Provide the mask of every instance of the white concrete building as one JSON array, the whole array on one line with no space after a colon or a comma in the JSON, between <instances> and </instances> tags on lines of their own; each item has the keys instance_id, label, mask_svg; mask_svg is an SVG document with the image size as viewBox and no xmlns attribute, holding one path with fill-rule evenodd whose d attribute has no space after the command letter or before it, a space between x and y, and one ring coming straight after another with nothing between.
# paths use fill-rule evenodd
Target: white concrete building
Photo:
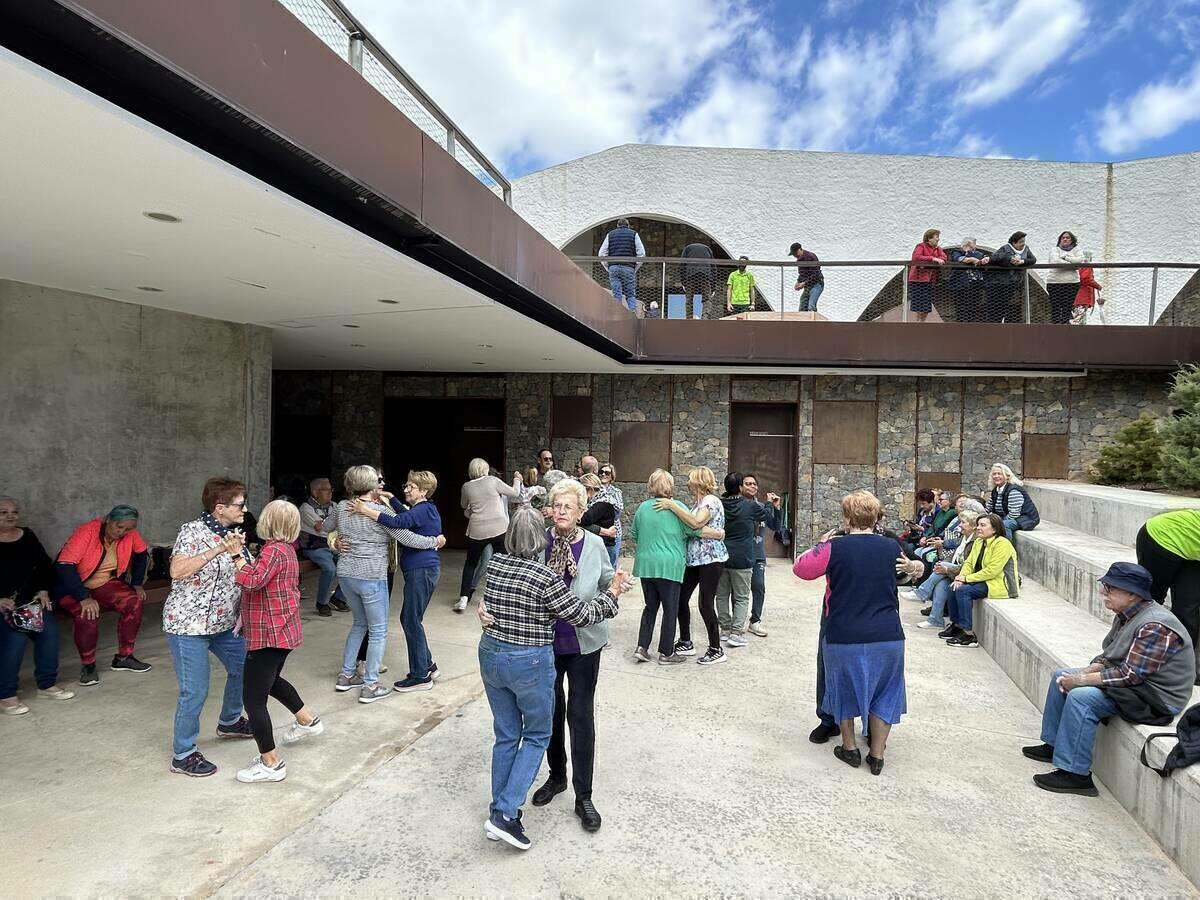
<instances>
[{"instance_id":1,"label":"white concrete building","mask_svg":"<svg viewBox=\"0 0 1200 900\"><path fill-rule=\"evenodd\" d=\"M747 255L753 259L783 259L792 241L800 241L824 260L907 260L926 228L940 228L943 246L953 246L964 236L976 237L983 248L998 248L1013 231L1027 231L1030 248L1044 263L1059 232L1070 229L1098 261L1193 261L1200 256L1200 153L1116 163L1081 163L663 146L628 144L521 177L513 183L513 204L519 213L569 255L591 255L592 249L576 242L592 228L621 216L680 221L703 231L731 256ZM829 319L855 320L898 269L829 269L820 309ZM1151 272L1097 273L1105 284L1112 321L1141 324L1147 321ZM1159 278L1156 319L1190 278L1190 272L1163 270ZM780 295L778 274L758 277L766 299L775 307Z\"/></svg>"}]
</instances>

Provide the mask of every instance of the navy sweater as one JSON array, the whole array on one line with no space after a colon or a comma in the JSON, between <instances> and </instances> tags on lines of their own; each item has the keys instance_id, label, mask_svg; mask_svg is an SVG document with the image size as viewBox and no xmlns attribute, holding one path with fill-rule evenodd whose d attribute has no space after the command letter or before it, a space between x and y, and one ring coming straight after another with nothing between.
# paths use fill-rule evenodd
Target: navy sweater
<instances>
[{"instance_id":1,"label":"navy sweater","mask_svg":"<svg viewBox=\"0 0 1200 900\"><path fill-rule=\"evenodd\" d=\"M840 644L872 643L905 640L900 620L895 575L895 561L898 555L896 542L884 536L868 534L850 534L830 541L830 557L827 571L829 591L826 606L825 639L827 643Z\"/></svg>"},{"instance_id":2,"label":"navy sweater","mask_svg":"<svg viewBox=\"0 0 1200 900\"><path fill-rule=\"evenodd\" d=\"M436 506L431 501L421 501L409 509L397 498L393 497L390 503L396 514L381 513L378 520L379 524L394 529L406 529L423 536L436 537L442 533L442 523ZM431 549L416 549L400 547L400 570L405 573L421 568L440 567L440 561L437 550Z\"/></svg>"}]
</instances>

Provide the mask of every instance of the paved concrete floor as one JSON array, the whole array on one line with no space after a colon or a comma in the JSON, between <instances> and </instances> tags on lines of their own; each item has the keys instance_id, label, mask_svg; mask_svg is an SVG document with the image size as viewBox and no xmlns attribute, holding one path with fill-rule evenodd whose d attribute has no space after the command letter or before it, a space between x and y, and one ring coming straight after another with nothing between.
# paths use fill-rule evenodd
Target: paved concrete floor
<instances>
[{"instance_id":1,"label":"paved concrete floor","mask_svg":"<svg viewBox=\"0 0 1200 900\"><path fill-rule=\"evenodd\" d=\"M173 684L161 638L143 642L157 670L136 683L111 672L101 688L61 707L37 701L30 717L0 723L1 759L52 749L46 761L0 793L5 832L26 835L30 851L9 856L3 893L18 884L22 895L121 894L535 896L587 897L681 892L687 895L837 897L1195 897L1199 894L1114 800L1053 796L1033 788L1029 776L1046 769L1020 757L1019 746L1037 738L1039 715L983 651L949 650L929 632L916 629L916 604L905 604L910 713L894 731L882 777L836 763L828 746L809 745L819 588L797 583L781 563L768 571L768 639L758 639L719 668L637 666L630 657L641 604L636 592L627 595L601 670L595 801L606 822L595 836L580 830L567 793L545 809L526 807L526 823L535 847L525 854L483 839L492 722L474 668L475 619L448 612L451 590L440 591L426 618L436 655L448 677L432 692L364 707L328 690L344 619L306 622L306 643L288 669L331 727L325 736L288 752L289 779L281 785L238 785L229 770L254 753L246 743L205 745L224 770L214 778L196 782L165 773ZM404 658L401 639L387 653L394 668ZM449 558L444 584L453 585L458 561Z\"/></svg>"}]
</instances>

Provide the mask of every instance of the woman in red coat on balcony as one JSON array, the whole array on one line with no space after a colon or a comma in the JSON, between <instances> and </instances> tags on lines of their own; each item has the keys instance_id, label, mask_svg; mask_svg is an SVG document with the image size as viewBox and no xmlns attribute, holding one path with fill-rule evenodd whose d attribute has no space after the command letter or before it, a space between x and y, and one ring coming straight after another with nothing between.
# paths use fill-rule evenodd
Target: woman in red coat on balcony
<instances>
[{"instance_id":1,"label":"woman in red coat on balcony","mask_svg":"<svg viewBox=\"0 0 1200 900\"><path fill-rule=\"evenodd\" d=\"M924 322L933 307L933 291L940 274L936 266L943 266L947 261L946 253L939 247L940 231L936 229L929 229L924 234L922 241L914 248L911 258L914 263L923 262L935 265L913 265L908 268L908 298L910 307L918 322Z\"/></svg>"}]
</instances>

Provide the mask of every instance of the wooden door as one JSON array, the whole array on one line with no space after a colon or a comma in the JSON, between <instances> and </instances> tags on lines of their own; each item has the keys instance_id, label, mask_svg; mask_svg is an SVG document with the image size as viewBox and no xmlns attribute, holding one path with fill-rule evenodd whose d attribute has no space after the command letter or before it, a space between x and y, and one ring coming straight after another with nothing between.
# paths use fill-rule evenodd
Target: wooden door
<instances>
[{"instance_id":1,"label":"wooden door","mask_svg":"<svg viewBox=\"0 0 1200 900\"><path fill-rule=\"evenodd\" d=\"M730 471L756 474L759 485L759 499L765 501L768 492L778 493L783 499L788 510L788 525L795 522L796 410L794 404L767 404L733 403L731 409ZM766 552L769 557L790 557L791 550L775 540L772 532L766 532Z\"/></svg>"}]
</instances>

